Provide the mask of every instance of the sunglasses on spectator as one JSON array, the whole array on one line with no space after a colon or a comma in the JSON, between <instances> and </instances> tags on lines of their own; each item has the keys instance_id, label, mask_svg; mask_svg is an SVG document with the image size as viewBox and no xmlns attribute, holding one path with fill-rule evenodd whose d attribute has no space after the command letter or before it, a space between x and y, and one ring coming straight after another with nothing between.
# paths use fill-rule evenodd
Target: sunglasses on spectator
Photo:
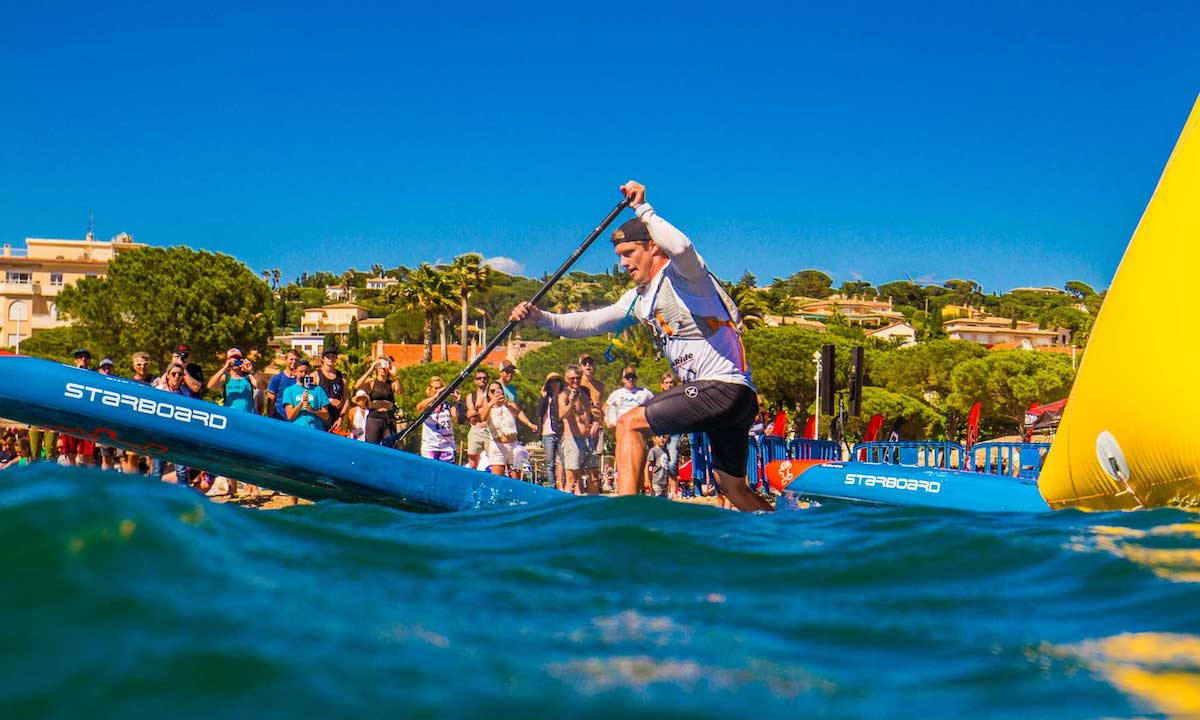
<instances>
[{"instance_id":1,"label":"sunglasses on spectator","mask_svg":"<svg viewBox=\"0 0 1200 720\"><path fill-rule=\"evenodd\" d=\"M489 380L488 376L477 376L475 379L476 382L485 382Z\"/></svg>"},{"instance_id":2,"label":"sunglasses on spectator","mask_svg":"<svg viewBox=\"0 0 1200 720\"><path fill-rule=\"evenodd\" d=\"M627 380L635 380L637 379L637 375L633 374L627 374L622 377Z\"/></svg>"},{"instance_id":3,"label":"sunglasses on spectator","mask_svg":"<svg viewBox=\"0 0 1200 720\"><path fill-rule=\"evenodd\" d=\"M179 377L183 375L183 373L179 371L173 371L167 374L170 376L173 377Z\"/></svg>"}]
</instances>

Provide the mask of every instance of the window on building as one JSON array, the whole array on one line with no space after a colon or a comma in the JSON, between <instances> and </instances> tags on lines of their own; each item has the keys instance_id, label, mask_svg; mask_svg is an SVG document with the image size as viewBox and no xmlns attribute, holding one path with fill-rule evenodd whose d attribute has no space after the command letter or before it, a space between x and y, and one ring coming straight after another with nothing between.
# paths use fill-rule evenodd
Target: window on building
<instances>
[{"instance_id":1,"label":"window on building","mask_svg":"<svg viewBox=\"0 0 1200 720\"><path fill-rule=\"evenodd\" d=\"M63 277L63 273L50 273L50 286L55 287L60 287L64 285Z\"/></svg>"},{"instance_id":2,"label":"window on building","mask_svg":"<svg viewBox=\"0 0 1200 720\"><path fill-rule=\"evenodd\" d=\"M29 272L6 271L6 282L18 284L31 284L31 276Z\"/></svg>"},{"instance_id":3,"label":"window on building","mask_svg":"<svg viewBox=\"0 0 1200 720\"><path fill-rule=\"evenodd\" d=\"M26 336L15 334L9 334L7 337L7 347L15 347L20 340L25 339Z\"/></svg>"},{"instance_id":4,"label":"window on building","mask_svg":"<svg viewBox=\"0 0 1200 720\"><path fill-rule=\"evenodd\" d=\"M48 302L47 304L48 312L49 316L54 320L58 320L57 306L55 302Z\"/></svg>"},{"instance_id":5,"label":"window on building","mask_svg":"<svg viewBox=\"0 0 1200 720\"><path fill-rule=\"evenodd\" d=\"M23 301L16 301L9 304L8 317L9 321L15 321L19 320L23 321L28 319L28 308Z\"/></svg>"}]
</instances>

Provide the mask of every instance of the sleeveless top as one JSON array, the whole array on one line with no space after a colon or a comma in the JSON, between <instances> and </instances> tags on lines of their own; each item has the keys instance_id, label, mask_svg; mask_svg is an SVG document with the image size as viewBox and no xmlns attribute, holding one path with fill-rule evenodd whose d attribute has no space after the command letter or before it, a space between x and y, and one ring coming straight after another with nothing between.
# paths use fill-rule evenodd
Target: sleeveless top
<instances>
[{"instance_id":1,"label":"sleeveless top","mask_svg":"<svg viewBox=\"0 0 1200 720\"><path fill-rule=\"evenodd\" d=\"M356 440L365 440L366 428L366 420L369 413L366 410L354 405L351 410L352 414L352 426L350 430L350 438Z\"/></svg>"},{"instance_id":2,"label":"sleeveless top","mask_svg":"<svg viewBox=\"0 0 1200 720\"><path fill-rule=\"evenodd\" d=\"M373 380L369 392L369 399L372 404L377 401L387 401L395 404L395 395L390 381ZM387 411L373 409L369 412L377 417L386 415Z\"/></svg>"},{"instance_id":3,"label":"sleeveless top","mask_svg":"<svg viewBox=\"0 0 1200 720\"><path fill-rule=\"evenodd\" d=\"M456 448L452 422L453 418L450 403L443 403L440 407L429 415L424 421L422 429L422 441L421 448L423 453L427 451L432 452L449 451L453 452Z\"/></svg>"},{"instance_id":4,"label":"sleeveless top","mask_svg":"<svg viewBox=\"0 0 1200 720\"><path fill-rule=\"evenodd\" d=\"M500 407L495 407L490 410L487 421L491 436L496 443L504 443L515 442L517 438L516 418L509 406L505 405Z\"/></svg>"},{"instance_id":5,"label":"sleeveless top","mask_svg":"<svg viewBox=\"0 0 1200 720\"><path fill-rule=\"evenodd\" d=\"M317 370L318 383L330 399L341 399L345 383L343 373L339 370L334 370L335 376L331 379L326 377L322 370ZM344 410L345 406L336 410L332 404L328 406L330 416L329 423L332 424L337 418L339 414L339 410Z\"/></svg>"},{"instance_id":6,"label":"sleeveless top","mask_svg":"<svg viewBox=\"0 0 1200 720\"><path fill-rule=\"evenodd\" d=\"M254 412L254 388L246 377L236 377L228 374L224 390L223 406L231 409L249 412Z\"/></svg>"}]
</instances>

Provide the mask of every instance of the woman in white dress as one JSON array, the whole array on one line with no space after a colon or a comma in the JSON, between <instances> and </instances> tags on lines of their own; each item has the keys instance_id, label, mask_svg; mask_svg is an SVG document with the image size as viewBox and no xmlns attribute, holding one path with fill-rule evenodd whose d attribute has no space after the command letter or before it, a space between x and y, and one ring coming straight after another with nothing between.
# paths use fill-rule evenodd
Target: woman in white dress
<instances>
[{"instance_id":1,"label":"woman in white dress","mask_svg":"<svg viewBox=\"0 0 1200 720\"><path fill-rule=\"evenodd\" d=\"M488 445L487 456L493 474L502 475L508 473L511 477L518 478L522 468L528 458L528 453L518 440L516 424L518 420L536 433L538 428L515 402L507 399L503 388L499 382L493 381L487 386L487 402L479 411L480 420L487 423L491 439Z\"/></svg>"}]
</instances>

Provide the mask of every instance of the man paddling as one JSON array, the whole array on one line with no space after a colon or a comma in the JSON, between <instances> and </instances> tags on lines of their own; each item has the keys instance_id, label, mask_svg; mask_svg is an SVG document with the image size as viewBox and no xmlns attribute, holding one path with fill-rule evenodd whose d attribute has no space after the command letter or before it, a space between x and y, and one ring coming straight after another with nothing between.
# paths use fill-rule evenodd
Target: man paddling
<instances>
[{"instance_id":1,"label":"man paddling","mask_svg":"<svg viewBox=\"0 0 1200 720\"><path fill-rule=\"evenodd\" d=\"M749 429L757 411L757 396L742 346L736 306L719 285L686 235L655 214L653 207L645 201L645 186L632 180L620 188L638 217L623 224L612 236L615 253L636 284L611 306L592 311L563 314L545 312L529 303L520 304L511 312L511 321L529 321L565 337L582 337L619 331L639 321L650 330L682 383L621 416L616 425L617 443L618 495L636 494L645 470L648 436L706 432L710 438L715 476L726 497L741 510L772 510L770 503L749 489L745 481Z\"/></svg>"}]
</instances>

